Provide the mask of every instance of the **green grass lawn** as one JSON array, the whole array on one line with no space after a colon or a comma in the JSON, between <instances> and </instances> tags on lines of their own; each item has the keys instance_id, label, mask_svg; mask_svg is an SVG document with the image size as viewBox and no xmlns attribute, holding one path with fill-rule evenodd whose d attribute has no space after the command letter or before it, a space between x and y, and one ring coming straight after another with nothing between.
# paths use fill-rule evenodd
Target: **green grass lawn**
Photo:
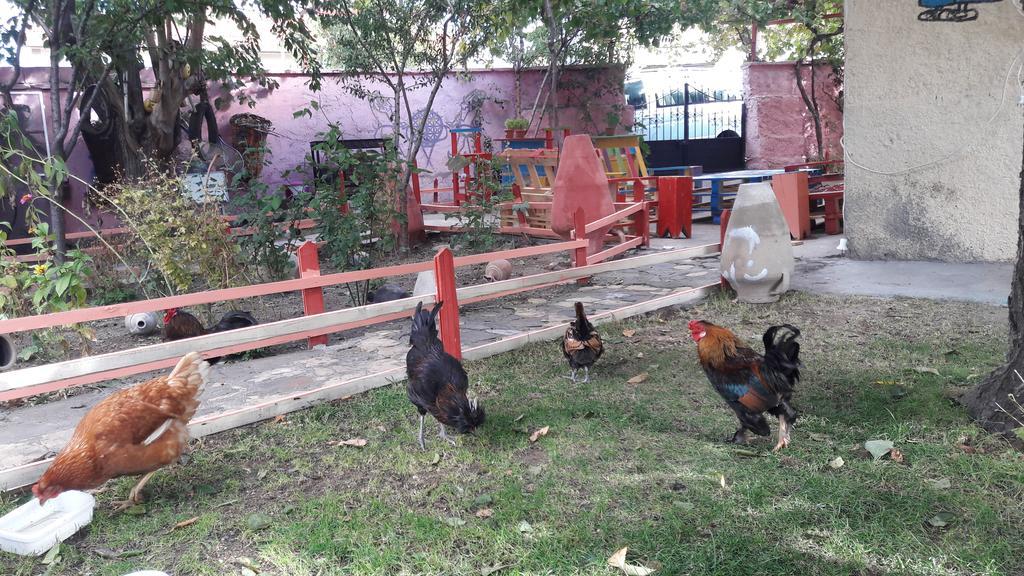
<instances>
[{"instance_id":1,"label":"green grass lawn","mask_svg":"<svg viewBox=\"0 0 1024 576\"><path fill-rule=\"evenodd\" d=\"M468 365L472 391L480 396L489 416L482 430L449 447L430 429L426 453L416 447L416 417L401 384L206 439L188 464L163 471L147 486L145 513L111 516L109 501L123 496L133 481L118 480L101 496L93 524L62 546L58 563L44 567L39 560L0 556L0 574L120 575L143 568L161 569L175 576L238 574L318 575L465 574L533 575L622 574L605 563L618 548L630 546L629 561L658 569L657 574L738 575L1024 574L1024 458L1003 441L983 434L949 398L978 381L1005 354L1005 309L958 303L791 295L774 306L748 307L717 297L694 310L657 314L601 329L608 346L589 384L572 384L556 343L537 345ZM734 417L713 392L700 369L685 321L697 315L730 327L754 342L768 324L789 321L801 327L805 370L794 404L802 413L790 448L780 455L769 452L775 439L758 439L750 452L721 442L735 431ZM870 439L889 439L904 455L903 461L874 460L862 447ZM953 515L946 527L933 527L927 521L943 511ZM332 446L332 442L365 437L366 447ZM4 513L25 498L7 495L0 508ZM546 425L550 432L531 445L529 433ZM644 371L649 377L637 385L626 381ZM829 465L838 455L846 464L834 470ZM172 530L174 524L195 518L192 524Z\"/></svg>"}]
</instances>

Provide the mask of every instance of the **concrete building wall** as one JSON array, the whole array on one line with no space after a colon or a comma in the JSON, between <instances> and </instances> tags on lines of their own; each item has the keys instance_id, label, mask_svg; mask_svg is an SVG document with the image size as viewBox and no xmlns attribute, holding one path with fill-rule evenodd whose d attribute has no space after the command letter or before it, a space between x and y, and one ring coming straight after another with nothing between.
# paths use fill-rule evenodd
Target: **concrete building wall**
<instances>
[{"instance_id":1,"label":"concrete building wall","mask_svg":"<svg viewBox=\"0 0 1024 576\"><path fill-rule=\"evenodd\" d=\"M918 20L923 9L912 1L858 0L846 3L845 151L846 155L846 230L853 256L868 259L931 259L949 261L1005 261L1015 258L1022 143L1021 64L1024 59L1024 18L1011 1L970 4L977 12L977 20L962 22Z\"/></svg>"},{"instance_id":2,"label":"concrete building wall","mask_svg":"<svg viewBox=\"0 0 1024 576\"><path fill-rule=\"evenodd\" d=\"M747 113L746 122L746 145L747 167L753 169L775 168L809 161L818 156L813 120L798 90L792 61L776 63L749 63L744 65L744 90ZM843 115L835 100L837 88L831 77L831 66L819 64L815 73L815 93L821 115L824 149L829 158L839 158L842 154ZM810 69L806 66L803 70L804 84L810 91Z\"/></svg>"}]
</instances>

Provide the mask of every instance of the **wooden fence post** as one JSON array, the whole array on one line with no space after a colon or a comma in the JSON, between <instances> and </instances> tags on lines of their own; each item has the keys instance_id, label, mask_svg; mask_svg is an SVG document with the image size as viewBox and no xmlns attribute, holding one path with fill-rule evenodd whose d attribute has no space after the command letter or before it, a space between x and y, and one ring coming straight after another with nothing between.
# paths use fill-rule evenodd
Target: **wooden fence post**
<instances>
[{"instance_id":1,"label":"wooden fence post","mask_svg":"<svg viewBox=\"0 0 1024 576\"><path fill-rule=\"evenodd\" d=\"M436 287L436 296L438 304L443 302L443 306L438 315L440 319L440 335L445 351L456 359L462 359L459 319L459 309L455 276L454 258L450 248L444 247L434 256L434 268Z\"/></svg>"},{"instance_id":2,"label":"wooden fence post","mask_svg":"<svg viewBox=\"0 0 1024 576\"><path fill-rule=\"evenodd\" d=\"M642 246L650 246L650 232L649 207L646 202L644 181L638 178L634 181L633 202L640 203L644 206L640 211L636 212L633 218L634 228L637 236L643 238Z\"/></svg>"},{"instance_id":3,"label":"wooden fence post","mask_svg":"<svg viewBox=\"0 0 1024 576\"><path fill-rule=\"evenodd\" d=\"M586 219L582 208L578 208L574 214L575 239L579 240L581 239L585 240L588 239L585 231L586 225ZM573 265L576 267L587 266L588 249L586 245L581 247L576 248L573 254Z\"/></svg>"},{"instance_id":4,"label":"wooden fence post","mask_svg":"<svg viewBox=\"0 0 1024 576\"><path fill-rule=\"evenodd\" d=\"M808 176L806 172L790 172L773 176L771 184L776 197L793 239L800 240L809 236L811 227L809 207Z\"/></svg>"},{"instance_id":5,"label":"wooden fence post","mask_svg":"<svg viewBox=\"0 0 1024 576\"><path fill-rule=\"evenodd\" d=\"M306 241L298 248L297 253L299 265L299 278L316 277L320 276L320 269L317 245L312 241ZM303 312L305 316L319 314L325 311L324 302L323 287L302 289ZM328 341L328 335L321 335L308 338L308 347L312 348L320 344L326 345Z\"/></svg>"},{"instance_id":6,"label":"wooden fence post","mask_svg":"<svg viewBox=\"0 0 1024 576\"><path fill-rule=\"evenodd\" d=\"M727 229L731 213L731 209L724 209L720 214L720 253L724 248L724 243ZM723 287L730 287L730 285L724 277L720 277L720 282Z\"/></svg>"},{"instance_id":7,"label":"wooden fence post","mask_svg":"<svg viewBox=\"0 0 1024 576\"><path fill-rule=\"evenodd\" d=\"M586 218L582 208L578 208L574 214L575 239L589 240L586 233ZM588 258L589 246L585 245L576 249L573 254L573 263L574 267L588 266ZM590 285L590 277L583 277L576 280L577 285Z\"/></svg>"}]
</instances>

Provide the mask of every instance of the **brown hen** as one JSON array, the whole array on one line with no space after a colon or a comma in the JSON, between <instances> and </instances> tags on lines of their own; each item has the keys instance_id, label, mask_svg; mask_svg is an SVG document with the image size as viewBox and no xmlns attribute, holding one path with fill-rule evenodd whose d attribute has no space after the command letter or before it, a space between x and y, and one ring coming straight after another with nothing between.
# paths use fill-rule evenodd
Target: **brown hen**
<instances>
[{"instance_id":1,"label":"brown hen","mask_svg":"<svg viewBox=\"0 0 1024 576\"><path fill-rule=\"evenodd\" d=\"M93 407L78 424L68 445L58 454L53 463L33 488L33 493L42 504L66 490L84 490L98 487L110 479L122 476L146 474L132 490L128 500L120 503L123 507L141 502L141 490L155 471L175 461L180 457L188 442L187 425L199 405L199 397L206 380L210 365L196 352L190 352L181 359L169 375L153 379L114 393Z\"/></svg>"}]
</instances>

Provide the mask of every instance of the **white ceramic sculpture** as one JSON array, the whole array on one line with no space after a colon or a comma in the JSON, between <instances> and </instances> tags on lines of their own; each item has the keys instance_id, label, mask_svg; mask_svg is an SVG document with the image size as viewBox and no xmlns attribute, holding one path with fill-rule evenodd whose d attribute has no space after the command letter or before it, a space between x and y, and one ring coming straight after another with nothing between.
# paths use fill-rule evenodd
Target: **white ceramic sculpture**
<instances>
[{"instance_id":1,"label":"white ceramic sculpture","mask_svg":"<svg viewBox=\"0 0 1024 576\"><path fill-rule=\"evenodd\" d=\"M721 274L735 290L739 301L751 303L768 303L777 301L782 294L788 291L794 268L794 260L788 227L770 184L766 183L741 184L735 201L727 229L721 255Z\"/></svg>"},{"instance_id":2,"label":"white ceramic sculpture","mask_svg":"<svg viewBox=\"0 0 1024 576\"><path fill-rule=\"evenodd\" d=\"M155 312L145 312L132 314L125 317L125 326L129 333L133 335L142 336L153 334L160 329L159 318Z\"/></svg>"}]
</instances>

